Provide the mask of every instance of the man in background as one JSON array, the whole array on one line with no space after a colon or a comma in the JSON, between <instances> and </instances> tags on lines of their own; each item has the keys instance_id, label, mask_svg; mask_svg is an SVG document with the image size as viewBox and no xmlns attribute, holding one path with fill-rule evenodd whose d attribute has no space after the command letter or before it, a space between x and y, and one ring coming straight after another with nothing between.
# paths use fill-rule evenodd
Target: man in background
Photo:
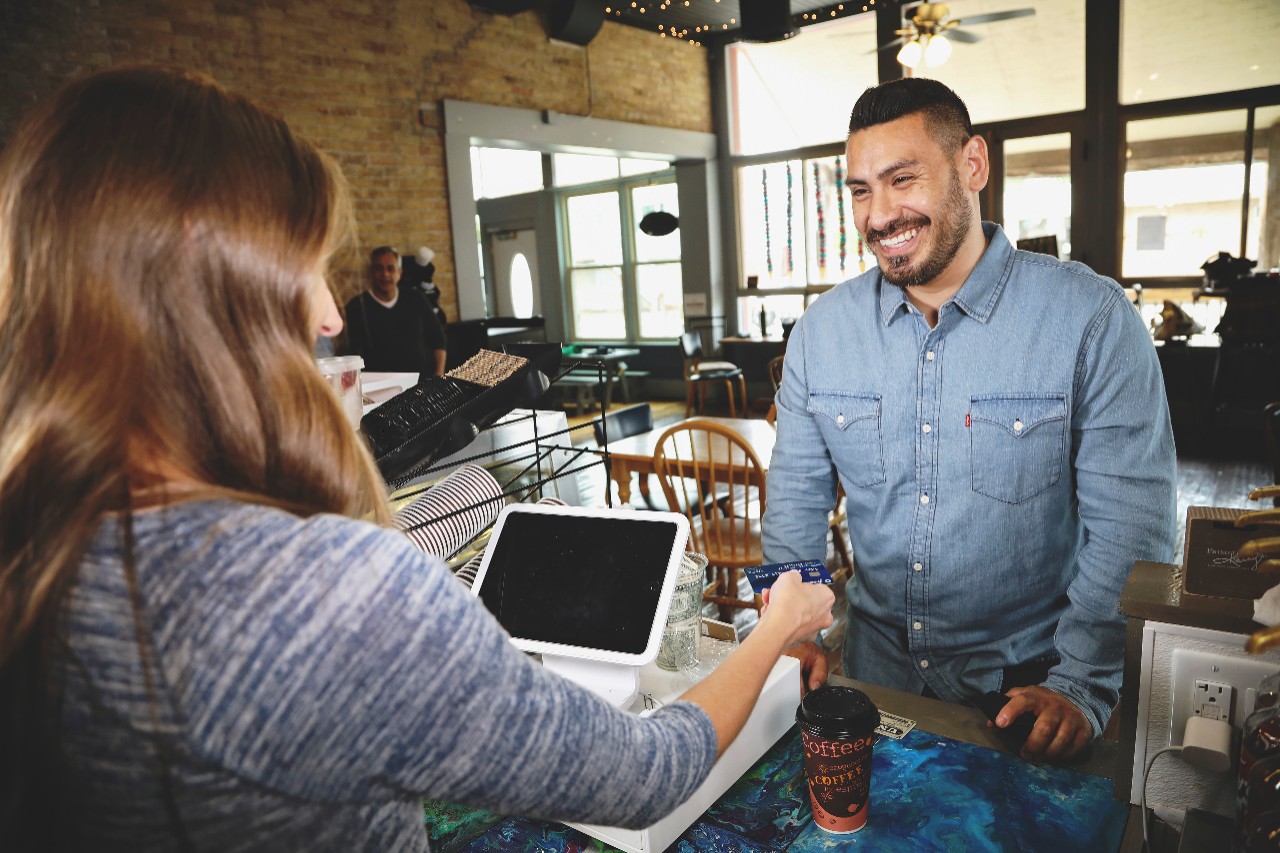
<instances>
[{"instance_id":1,"label":"man in background","mask_svg":"<svg viewBox=\"0 0 1280 853\"><path fill-rule=\"evenodd\" d=\"M402 270L399 253L391 246L380 246L371 252L369 289L348 302L346 306L346 325L348 332L348 353L363 357L365 371L386 372L417 372L422 377L442 375L445 369L446 349L444 330L426 299L419 290L399 287Z\"/></svg>"},{"instance_id":2,"label":"man in background","mask_svg":"<svg viewBox=\"0 0 1280 853\"><path fill-rule=\"evenodd\" d=\"M769 562L822 558L838 480L846 487L848 528L858 563L847 589L849 608L843 652L845 675L951 702L968 703L993 690L1012 697L995 721L1003 729L1025 712L1038 718L1021 751L1028 758L1068 759L1101 733L1119 696L1125 628L1117 600L1135 560L1170 561L1175 531L1175 453L1160 367L1146 328L1119 285L1077 263L1015 250L998 224L981 222L978 194L986 185L990 166L985 141L973 132L967 109L955 93L937 81L914 77L868 89L853 108L847 151L847 174L857 228L876 256L878 267L825 293L803 314L790 337L777 404L777 439L768 474L763 556ZM819 650L810 647L809 665L822 665Z\"/></svg>"}]
</instances>

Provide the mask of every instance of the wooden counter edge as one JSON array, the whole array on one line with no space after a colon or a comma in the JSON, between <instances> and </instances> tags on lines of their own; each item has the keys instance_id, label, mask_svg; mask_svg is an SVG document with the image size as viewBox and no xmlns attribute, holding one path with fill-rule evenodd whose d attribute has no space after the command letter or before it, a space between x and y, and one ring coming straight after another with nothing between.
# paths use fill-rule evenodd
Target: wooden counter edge
<instances>
[{"instance_id":1,"label":"wooden counter edge","mask_svg":"<svg viewBox=\"0 0 1280 853\"><path fill-rule=\"evenodd\" d=\"M867 683L833 674L829 680L832 684L854 687L865 692L880 709L915 721L918 729L956 740L989 748L1006 753L1014 752L994 730L987 727L987 718L975 708L923 697L895 689ZM1114 779L1118 755L1118 744L1113 741L1096 740L1082 758L1059 765L1095 776Z\"/></svg>"}]
</instances>

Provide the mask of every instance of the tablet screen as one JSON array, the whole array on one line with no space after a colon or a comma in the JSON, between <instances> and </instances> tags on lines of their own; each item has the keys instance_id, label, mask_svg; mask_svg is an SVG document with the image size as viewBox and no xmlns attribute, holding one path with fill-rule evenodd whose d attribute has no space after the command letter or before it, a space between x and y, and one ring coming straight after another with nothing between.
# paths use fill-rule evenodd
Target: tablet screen
<instances>
[{"instance_id":1,"label":"tablet screen","mask_svg":"<svg viewBox=\"0 0 1280 853\"><path fill-rule=\"evenodd\" d=\"M685 543L683 517L664 514L564 510L548 512L513 506L504 511L476 581L479 598L517 642L532 641L626 655L641 655L660 638L661 626L655 627L660 605L665 622L664 590L669 595L676 565ZM548 651L525 644L529 651Z\"/></svg>"}]
</instances>

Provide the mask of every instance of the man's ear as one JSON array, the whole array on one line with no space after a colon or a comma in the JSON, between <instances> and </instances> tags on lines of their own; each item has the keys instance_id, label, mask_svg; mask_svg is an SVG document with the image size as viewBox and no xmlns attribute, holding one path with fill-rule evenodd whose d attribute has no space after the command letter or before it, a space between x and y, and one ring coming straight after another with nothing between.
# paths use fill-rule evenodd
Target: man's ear
<instances>
[{"instance_id":1,"label":"man's ear","mask_svg":"<svg viewBox=\"0 0 1280 853\"><path fill-rule=\"evenodd\" d=\"M978 192L986 187L989 177L989 154L985 138L980 135L974 135L963 145L959 154L960 164L960 173L967 189L972 192Z\"/></svg>"}]
</instances>

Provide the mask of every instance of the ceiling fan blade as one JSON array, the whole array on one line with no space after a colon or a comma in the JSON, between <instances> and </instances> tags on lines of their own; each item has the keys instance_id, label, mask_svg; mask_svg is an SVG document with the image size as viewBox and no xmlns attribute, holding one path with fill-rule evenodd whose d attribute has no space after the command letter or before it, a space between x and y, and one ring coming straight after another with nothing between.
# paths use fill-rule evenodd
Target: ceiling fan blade
<instances>
[{"instance_id":1,"label":"ceiling fan blade","mask_svg":"<svg viewBox=\"0 0 1280 853\"><path fill-rule=\"evenodd\" d=\"M977 15L971 17L967 16L957 19L957 23L968 25L983 23L987 23L1004 20L1035 15L1036 12L1034 8L1023 8L1009 11Z\"/></svg>"},{"instance_id":2,"label":"ceiling fan blade","mask_svg":"<svg viewBox=\"0 0 1280 853\"><path fill-rule=\"evenodd\" d=\"M896 48L912 39L905 36L889 42L872 51L868 51L863 55L869 55Z\"/></svg>"},{"instance_id":3,"label":"ceiling fan blade","mask_svg":"<svg viewBox=\"0 0 1280 853\"><path fill-rule=\"evenodd\" d=\"M954 41L966 43L975 43L981 41L983 37L980 35L971 33L965 30L955 29L945 31L944 35L948 38Z\"/></svg>"}]
</instances>

